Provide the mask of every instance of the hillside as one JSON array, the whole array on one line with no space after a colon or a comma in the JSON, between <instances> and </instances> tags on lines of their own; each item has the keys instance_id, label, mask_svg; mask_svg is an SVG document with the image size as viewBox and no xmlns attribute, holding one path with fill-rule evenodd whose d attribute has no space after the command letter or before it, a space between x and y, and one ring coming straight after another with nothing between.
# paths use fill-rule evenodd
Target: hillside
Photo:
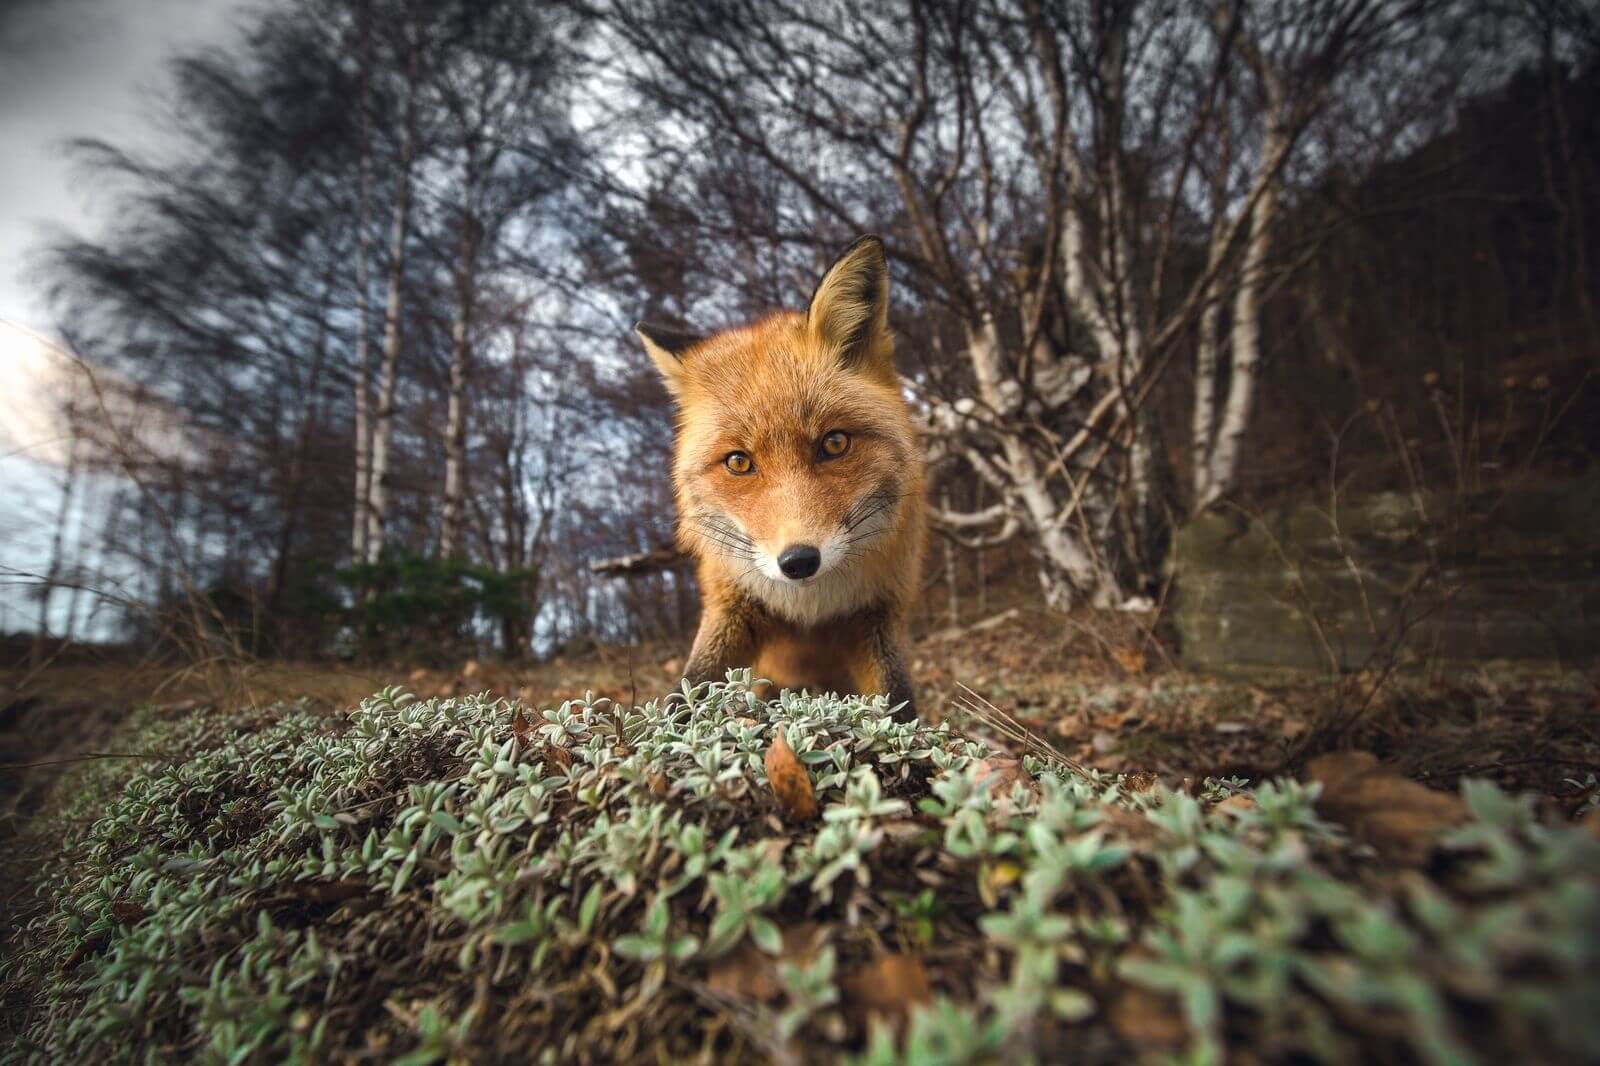
<instances>
[{"instance_id":1,"label":"hillside","mask_svg":"<svg viewBox=\"0 0 1600 1066\"><path fill-rule=\"evenodd\" d=\"M62 844L40 872L41 900L6 959L6 1017L17 1062L195 1056L219 1062L385 1058L410 1063L496 1058L585 1061L704 1060L1014 1061L1027 1057L1108 1063L1171 1053L1202 1062L1245 1047L1269 1059L1477 1061L1582 1060L1600 1053L1600 1029L1587 1005L1600 995L1600 841L1587 829L1479 779L1446 793L1413 784L1361 753L1323 755L1298 781L1176 780L1084 770L1037 743L1018 760L953 727L894 724L871 700L791 697L765 705L738 678L631 708L598 697L538 710L480 695L419 700L391 688L335 715L282 705L242 714L144 711L123 724L114 743L149 759L81 763L62 779L33 834Z\"/></svg>"}]
</instances>

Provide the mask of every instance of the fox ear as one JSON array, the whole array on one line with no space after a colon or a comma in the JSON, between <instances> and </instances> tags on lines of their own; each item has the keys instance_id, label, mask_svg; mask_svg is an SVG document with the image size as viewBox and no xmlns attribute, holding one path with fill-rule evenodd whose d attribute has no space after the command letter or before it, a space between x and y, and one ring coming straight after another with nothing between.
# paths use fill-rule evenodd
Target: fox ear
<instances>
[{"instance_id":1,"label":"fox ear","mask_svg":"<svg viewBox=\"0 0 1600 1066\"><path fill-rule=\"evenodd\" d=\"M888 298L889 276L882 241L874 234L860 238L848 247L825 273L814 290L806 316L808 330L818 343L837 349L839 360L846 366L892 372L893 341L888 326Z\"/></svg>"},{"instance_id":2,"label":"fox ear","mask_svg":"<svg viewBox=\"0 0 1600 1066\"><path fill-rule=\"evenodd\" d=\"M642 341L648 354L663 377L669 391L675 396L680 392L684 369L682 360L687 351L703 341L706 337L681 330L641 322L636 324L635 331Z\"/></svg>"}]
</instances>

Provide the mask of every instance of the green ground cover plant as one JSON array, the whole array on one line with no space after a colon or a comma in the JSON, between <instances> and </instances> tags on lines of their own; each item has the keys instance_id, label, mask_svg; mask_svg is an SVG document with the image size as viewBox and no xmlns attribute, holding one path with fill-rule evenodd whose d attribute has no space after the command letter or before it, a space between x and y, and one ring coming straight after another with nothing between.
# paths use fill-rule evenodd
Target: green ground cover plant
<instances>
[{"instance_id":1,"label":"green ground cover plant","mask_svg":"<svg viewBox=\"0 0 1600 1066\"><path fill-rule=\"evenodd\" d=\"M1014 761L948 726L895 723L878 698L754 695L748 672L632 708L590 698L535 712L488 694L423 701L389 688L340 716L286 706L244 715L136 716L121 743L155 758L81 766L65 778L35 832L60 839L59 855L37 874L38 903L5 959L7 1061L399 1061L849 1060L866 1063L1221 1061L1246 1048L1258 1060L1482 1062L1595 1060L1600 1040L1600 842L1583 829L1541 821L1529 800L1468 779L1452 817L1406 862L1332 821L1315 782L1171 782L1083 773L1032 755ZM781 730L820 812L805 822L769 787L767 756Z\"/></svg>"}]
</instances>

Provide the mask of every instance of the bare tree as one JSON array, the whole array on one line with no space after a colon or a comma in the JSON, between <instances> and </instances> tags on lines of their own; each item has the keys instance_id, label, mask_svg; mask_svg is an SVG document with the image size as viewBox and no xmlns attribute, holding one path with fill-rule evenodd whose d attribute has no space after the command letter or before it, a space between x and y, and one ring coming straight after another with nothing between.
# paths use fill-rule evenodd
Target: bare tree
<instances>
[{"instance_id":1,"label":"bare tree","mask_svg":"<svg viewBox=\"0 0 1600 1066\"><path fill-rule=\"evenodd\" d=\"M372 197L371 118L371 99L372 55L368 5L362 2L355 13L359 23L358 168L358 195L355 225L356 231L354 314L355 322L353 387L354 391L354 495L352 508L351 558L358 560L366 559L371 487L371 460L372 438L371 418L369 309L370 289L369 264L371 237L369 212Z\"/></svg>"},{"instance_id":2,"label":"bare tree","mask_svg":"<svg viewBox=\"0 0 1600 1066\"><path fill-rule=\"evenodd\" d=\"M936 519L963 543L984 547L1025 533L1037 553L1045 598L1054 605L1119 603L1129 587L1153 580L1174 501L1154 403L1169 368L1191 349L1198 321L1231 304L1234 354L1222 413L1205 417L1207 494L1225 491L1253 405L1260 305L1284 177L1326 91L1365 55L1415 28L1416 5L1316 0L1267 8L1150 3L914 2L859 7L725 0L689 15L666 3L601 4L596 17L610 32L595 57L634 91L633 130L683 129L681 145L642 133L660 182L646 193L612 181L607 191L643 225L667 216L677 228L759 247L795 265L852 232L884 229L929 338L917 381L925 400L935 461L985 482L996 501L978 511L935 510ZM1222 197L1207 196L1205 169L1214 143L1228 141L1245 180L1227 176ZM1213 254L1194 266L1189 251L1209 238ZM618 104L597 98L593 107L615 114ZM1264 100L1242 98L1252 79Z\"/></svg>"},{"instance_id":3,"label":"bare tree","mask_svg":"<svg viewBox=\"0 0 1600 1066\"><path fill-rule=\"evenodd\" d=\"M383 556L387 542L387 524L391 487L391 453L394 440L398 370L404 316L403 293L413 172L417 143L417 107L419 60L419 42L409 41L405 44L402 115L400 120L398 157L395 164L395 187L390 224L388 271L379 382L374 420L368 493L365 510L367 515L366 560L373 563Z\"/></svg>"}]
</instances>

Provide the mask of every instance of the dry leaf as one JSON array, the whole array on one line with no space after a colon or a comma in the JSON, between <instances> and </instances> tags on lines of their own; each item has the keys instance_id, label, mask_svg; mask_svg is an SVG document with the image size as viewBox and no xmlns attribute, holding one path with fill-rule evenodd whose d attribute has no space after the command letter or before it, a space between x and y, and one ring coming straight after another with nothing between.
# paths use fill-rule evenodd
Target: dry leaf
<instances>
[{"instance_id":1,"label":"dry leaf","mask_svg":"<svg viewBox=\"0 0 1600 1066\"><path fill-rule=\"evenodd\" d=\"M1254 798L1243 793L1239 793L1227 797L1215 805L1214 810L1220 813L1229 813L1237 815L1255 809L1257 804Z\"/></svg>"},{"instance_id":2,"label":"dry leaf","mask_svg":"<svg viewBox=\"0 0 1600 1066\"><path fill-rule=\"evenodd\" d=\"M514 713L512 721L512 731L515 737L524 745L528 744L534 734L534 726L524 712L519 710Z\"/></svg>"},{"instance_id":3,"label":"dry leaf","mask_svg":"<svg viewBox=\"0 0 1600 1066\"><path fill-rule=\"evenodd\" d=\"M804 822L816 818L818 811L810 778L788 743L783 728L778 728L766 753L764 763L769 785L776 799L780 812L787 822Z\"/></svg>"},{"instance_id":4,"label":"dry leaf","mask_svg":"<svg viewBox=\"0 0 1600 1066\"><path fill-rule=\"evenodd\" d=\"M148 912L142 906L136 903L125 901L118 901L111 904L110 909L112 917L119 923L133 925L143 920Z\"/></svg>"},{"instance_id":5,"label":"dry leaf","mask_svg":"<svg viewBox=\"0 0 1600 1066\"><path fill-rule=\"evenodd\" d=\"M1122 787L1132 793L1146 793L1154 789L1160 780L1157 774L1147 771L1138 771L1125 776L1121 783Z\"/></svg>"},{"instance_id":6,"label":"dry leaf","mask_svg":"<svg viewBox=\"0 0 1600 1066\"><path fill-rule=\"evenodd\" d=\"M478 677L482 671L482 666L477 660L469 660L463 666L461 672L461 678L469 680Z\"/></svg>"},{"instance_id":7,"label":"dry leaf","mask_svg":"<svg viewBox=\"0 0 1600 1066\"><path fill-rule=\"evenodd\" d=\"M1185 1044L1188 1038L1188 1030L1175 1002L1170 998L1135 985L1125 985L1113 1001L1109 1013L1112 1026L1122 1038L1142 1049L1153 1050L1175 1050Z\"/></svg>"},{"instance_id":8,"label":"dry leaf","mask_svg":"<svg viewBox=\"0 0 1600 1066\"><path fill-rule=\"evenodd\" d=\"M990 788L1000 794L1008 793L1013 785L1017 783L1031 784L1032 780L1023 767L1020 759L1006 754L997 753L989 756L976 764L973 773L973 780L976 785Z\"/></svg>"},{"instance_id":9,"label":"dry leaf","mask_svg":"<svg viewBox=\"0 0 1600 1066\"><path fill-rule=\"evenodd\" d=\"M863 968L843 978L840 983L844 1008L864 1024L875 1017L889 1021L898 1029L904 1025L912 1007L932 1001L932 986L926 970L918 958L902 954L884 954Z\"/></svg>"},{"instance_id":10,"label":"dry leaf","mask_svg":"<svg viewBox=\"0 0 1600 1066\"><path fill-rule=\"evenodd\" d=\"M1082 734L1088 727L1087 723L1082 716L1075 714L1069 714L1058 719L1053 726L1054 732L1064 737L1074 738Z\"/></svg>"},{"instance_id":11,"label":"dry leaf","mask_svg":"<svg viewBox=\"0 0 1600 1066\"><path fill-rule=\"evenodd\" d=\"M1147 667L1147 659L1144 651L1137 647L1118 647L1113 649L1112 654L1113 659L1125 674L1136 677L1144 674Z\"/></svg>"},{"instance_id":12,"label":"dry leaf","mask_svg":"<svg viewBox=\"0 0 1600 1066\"><path fill-rule=\"evenodd\" d=\"M1468 813L1459 797L1427 788L1384 767L1369 752L1345 751L1319 756L1306 766L1306 777L1323 785L1316 807L1322 815L1345 826L1353 836L1373 846L1389 861L1416 867L1425 863L1440 831L1465 821Z\"/></svg>"},{"instance_id":13,"label":"dry leaf","mask_svg":"<svg viewBox=\"0 0 1600 1066\"><path fill-rule=\"evenodd\" d=\"M684 666L684 660L677 658L672 658L663 662L660 667L663 673L671 677L681 677Z\"/></svg>"},{"instance_id":14,"label":"dry leaf","mask_svg":"<svg viewBox=\"0 0 1600 1066\"><path fill-rule=\"evenodd\" d=\"M715 963L707 977L706 984L711 991L730 998L762 1002L773 1002L784 992L779 967L783 962L807 967L812 962L822 943L823 926L814 922L805 922L782 931L783 946L781 955L776 958L759 949L748 939L741 942L738 947Z\"/></svg>"}]
</instances>

